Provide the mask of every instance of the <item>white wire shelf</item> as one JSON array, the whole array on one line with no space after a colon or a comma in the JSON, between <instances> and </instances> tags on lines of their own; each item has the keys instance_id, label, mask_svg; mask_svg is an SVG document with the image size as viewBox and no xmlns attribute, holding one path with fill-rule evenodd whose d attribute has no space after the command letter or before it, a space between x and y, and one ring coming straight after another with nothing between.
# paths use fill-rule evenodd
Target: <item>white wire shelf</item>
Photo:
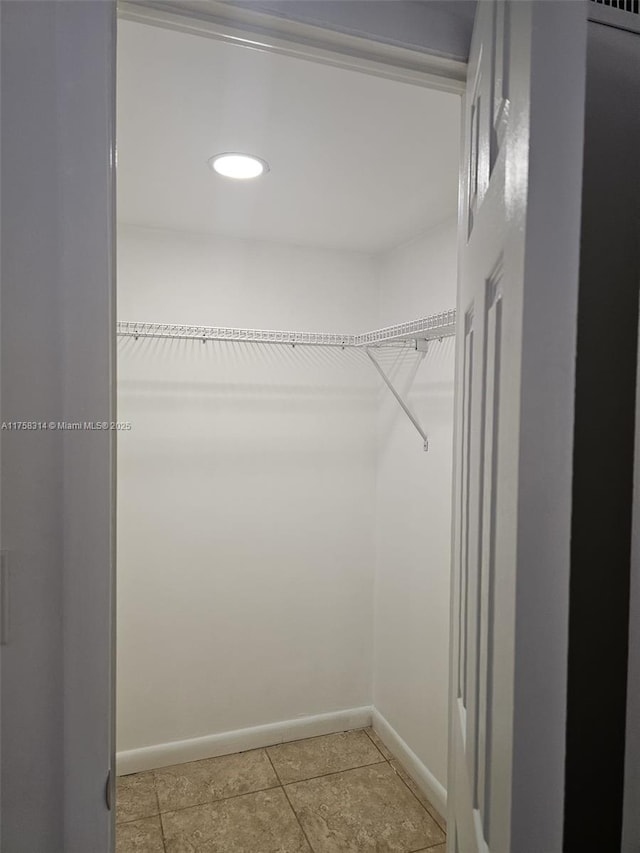
<instances>
[{"instance_id":1,"label":"white wire shelf","mask_svg":"<svg viewBox=\"0 0 640 853\"><path fill-rule=\"evenodd\" d=\"M117 336L139 338L161 338L208 341L242 342L268 344L362 348L406 343L410 344L449 337L455 335L456 311L451 310L423 318L357 335L323 332L311 332L251 329L124 321L117 321Z\"/></svg>"},{"instance_id":2,"label":"white wire shelf","mask_svg":"<svg viewBox=\"0 0 640 853\"><path fill-rule=\"evenodd\" d=\"M374 348L391 347L409 347L425 351L428 346L428 342L454 336L456 329L456 310L452 310L411 321L356 335L324 332L284 331L203 326L124 321L117 321L117 335L123 337L191 340L256 343L265 344L314 346L364 349L383 380L422 438L424 450L428 450L428 436L408 403L370 351Z\"/></svg>"}]
</instances>

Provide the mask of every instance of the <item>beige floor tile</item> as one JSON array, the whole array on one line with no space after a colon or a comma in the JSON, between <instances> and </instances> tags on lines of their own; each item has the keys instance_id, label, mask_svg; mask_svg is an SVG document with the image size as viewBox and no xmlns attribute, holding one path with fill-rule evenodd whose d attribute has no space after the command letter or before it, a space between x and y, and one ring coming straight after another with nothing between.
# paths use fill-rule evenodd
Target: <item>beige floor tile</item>
<instances>
[{"instance_id":1,"label":"beige floor tile","mask_svg":"<svg viewBox=\"0 0 640 853\"><path fill-rule=\"evenodd\" d=\"M390 763L393 768L403 780L422 804L429 812L441 828L446 832L446 820L421 791L415 782L398 761L394 758Z\"/></svg>"},{"instance_id":2,"label":"beige floor tile","mask_svg":"<svg viewBox=\"0 0 640 853\"><path fill-rule=\"evenodd\" d=\"M116 780L116 822L136 820L158 814L158 805L154 783L154 778L151 772L134 774L120 777Z\"/></svg>"},{"instance_id":3,"label":"beige floor tile","mask_svg":"<svg viewBox=\"0 0 640 853\"><path fill-rule=\"evenodd\" d=\"M267 790L179 811L164 813L162 819L167 853L312 853L291 808L281 788Z\"/></svg>"},{"instance_id":4,"label":"beige floor tile","mask_svg":"<svg viewBox=\"0 0 640 853\"><path fill-rule=\"evenodd\" d=\"M265 751L260 749L173 766L154 771L156 788L161 812L188 807L277 786L278 782Z\"/></svg>"},{"instance_id":5,"label":"beige floor tile","mask_svg":"<svg viewBox=\"0 0 640 853\"><path fill-rule=\"evenodd\" d=\"M160 821L160 817L156 816L151 818L119 824L116 829L116 853L165 853Z\"/></svg>"},{"instance_id":6,"label":"beige floor tile","mask_svg":"<svg viewBox=\"0 0 640 853\"><path fill-rule=\"evenodd\" d=\"M378 735L372 727L368 727L366 731L368 735L381 753L384 757L384 758L388 760L394 757L392 753L389 750L384 744Z\"/></svg>"},{"instance_id":7,"label":"beige floor tile","mask_svg":"<svg viewBox=\"0 0 640 853\"><path fill-rule=\"evenodd\" d=\"M283 785L331 773L372 764L383 761L383 757L363 730L348 731L269 747L267 752Z\"/></svg>"},{"instance_id":8,"label":"beige floor tile","mask_svg":"<svg viewBox=\"0 0 640 853\"><path fill-rule=\"evenodd\" d=\"M287 794L315 853L408 853L441 843L445 840L445 834L412 794L387 762L288 785L286 789Z\"/></svg>"},{"instance_id":9,"label":"beige floor tile","mask_svg":"<svg viewBox=\"0 0 640 853\"><path fill-rule=\"evenodd\" d=\"M434 847L424 848L420 851L416 851L416 853L447 853L446 848L446 843L444 844L440 844Z\"/></svg>"}]
</instances>

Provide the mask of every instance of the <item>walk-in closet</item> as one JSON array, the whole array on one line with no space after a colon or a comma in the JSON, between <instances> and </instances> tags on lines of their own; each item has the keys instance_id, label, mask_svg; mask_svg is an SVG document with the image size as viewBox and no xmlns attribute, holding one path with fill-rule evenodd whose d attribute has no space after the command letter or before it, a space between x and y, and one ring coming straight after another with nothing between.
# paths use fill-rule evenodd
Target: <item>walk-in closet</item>
<instances>
[{"instance_id":1,"label":"walk-in closet","mask_svg":"<svg viewBox=\"0 0 640 853\"><path fill-rule=\"evenodd\" d=\"M118 31L118 293L117 629L117 853L333 853L442 851L446 842L447 727L457 219L460 97L425 85L312 59L133 20L121 18ZM238 166L262 172L252 178L223 173ZM251 162L219 158L251 154Z\"/></svg>"}]
</instances>

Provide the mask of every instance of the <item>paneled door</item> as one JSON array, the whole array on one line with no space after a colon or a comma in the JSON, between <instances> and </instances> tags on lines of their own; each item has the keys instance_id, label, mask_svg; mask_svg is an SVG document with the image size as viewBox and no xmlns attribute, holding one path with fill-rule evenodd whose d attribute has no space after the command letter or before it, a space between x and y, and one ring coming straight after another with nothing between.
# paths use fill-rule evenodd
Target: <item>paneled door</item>
<instances>
[{"instance_id":1,"label":"paneled door","mask_svg":"<svg viewBox=\"0 0 640 853\"><path fill-rule=\"evenodd\" d=\"M449 852L460 853L561 853L562 843L574 378L586 43L586 3L515 0L479 0L464 102L463 158L461 167L457 385L455 457L449 780Z\"/></svg>"}]
</instances>

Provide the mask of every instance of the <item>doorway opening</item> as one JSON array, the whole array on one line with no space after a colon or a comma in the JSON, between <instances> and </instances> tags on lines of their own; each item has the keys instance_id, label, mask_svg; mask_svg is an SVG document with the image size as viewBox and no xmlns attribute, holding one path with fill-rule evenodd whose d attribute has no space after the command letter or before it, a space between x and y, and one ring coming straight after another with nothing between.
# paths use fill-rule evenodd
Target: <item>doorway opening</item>
<instances>
[{"instance_id":1,"label":"doorway opening","mask_svg":"<svg viewBox=\"0 0 640 853\"><path fill-rule=\"evenodd\" d=\"M229 849L255 852L257 835L278 851L334 851L322 828L328 809L345 850L360 834L391 835L400 850L439 849L445 842L449 613L454 385L453 316L456 288L460 98L451 92L122 19L118 35L118 407L118 501L117 850L204 849L225 839ZM268 165L263 174L244 180L217 174L210 161L221 154L249 154Z\"/></svg>"}]
</instances>

